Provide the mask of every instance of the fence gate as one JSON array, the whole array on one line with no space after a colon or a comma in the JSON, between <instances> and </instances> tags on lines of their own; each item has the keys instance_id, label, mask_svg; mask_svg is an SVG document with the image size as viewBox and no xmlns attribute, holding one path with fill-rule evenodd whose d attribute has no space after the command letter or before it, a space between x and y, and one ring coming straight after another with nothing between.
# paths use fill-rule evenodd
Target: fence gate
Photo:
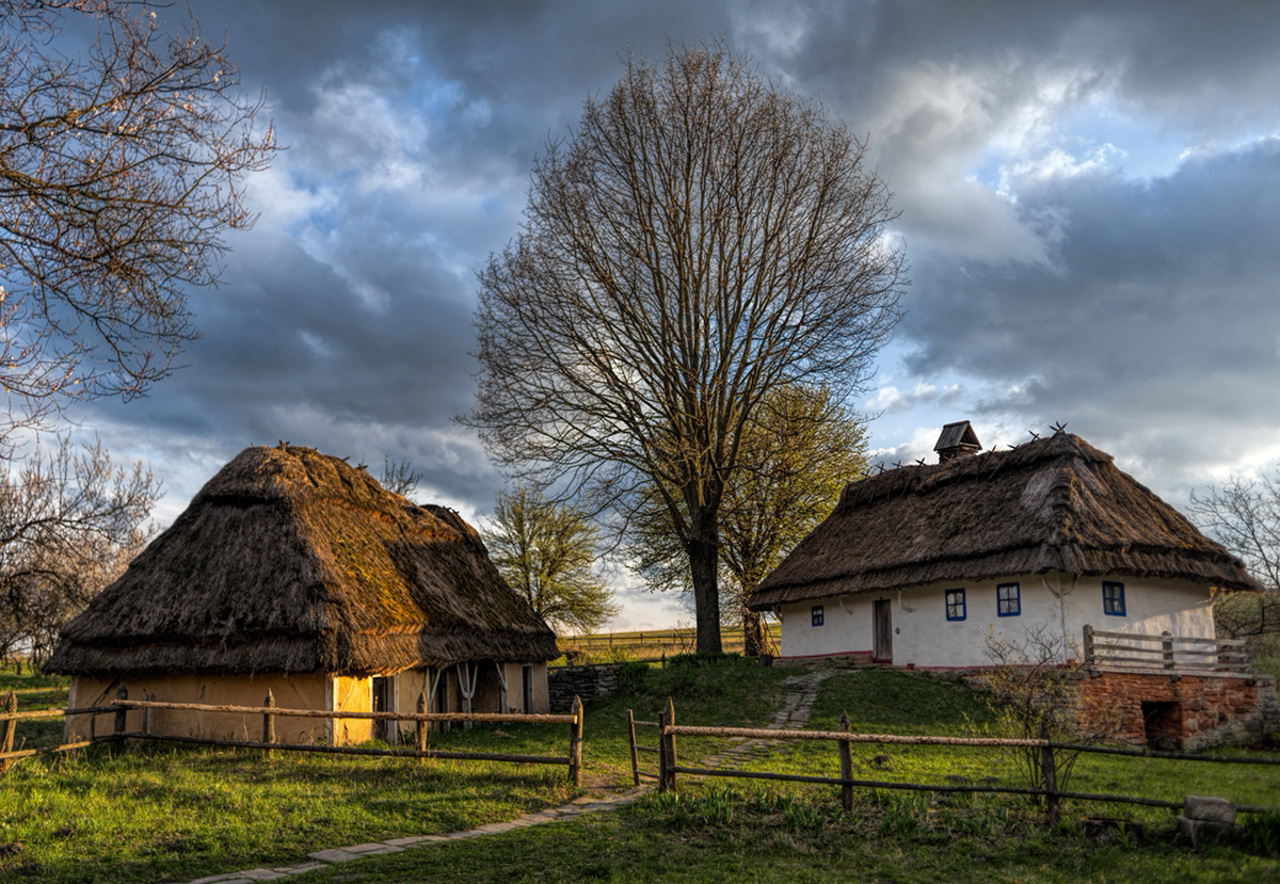
<instances>
[{"instance_id":1,"label":"fence gate","mask_svg":"<svg viewBox=\"0 0 1280 884\"><path fill-rule=\"evenodd\" d=\"M660 757L662 743L661 729L664 725L665 713L659 713L659 721L647 721L635 720L632 709L626 709L630 754L634 786L640 785L641 776L659 782ZM657 739L653 745L638 745L636 727L652 728L657 731ZM645 753L645 766L652 762L652 770L641 770L640 753Z\"/></svg>"}]
</instances>

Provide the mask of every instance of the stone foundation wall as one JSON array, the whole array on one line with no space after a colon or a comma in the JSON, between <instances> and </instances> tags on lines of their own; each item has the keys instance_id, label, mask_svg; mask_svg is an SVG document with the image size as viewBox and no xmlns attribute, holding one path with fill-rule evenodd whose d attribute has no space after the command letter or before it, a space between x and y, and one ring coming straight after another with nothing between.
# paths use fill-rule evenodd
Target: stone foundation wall
<instances>
[{"instance_id":1,"label":"stone foundation wall","mask_svg":"<svg viewBox=\"0 0 1280 884\"><path fill-rule=\"evenodd\" d=\"M1172 745L1151 748L1174 748L1193 751L1215 745L1249 743L1280 731L1280 707L1272 681L1266 677L1141 673L1089 670L1080 683L1085 711L1097 723L1105 722L1104 729L1117 732L1115 738L1147 746L1150 728L1161 731ZM1144 718L1143 702L1148 704Z\"/></svg>"},{"instance_id":2,"label":"stone foundation wall","mask_svg":"<svg viewBox=\"0 0 1280 884\"><path fill-rule=\"evenodd\" d=\"M574 695L579 696L585 706L594 701L606 699L616 694L619 688L619 663L548 668L548 679L551 713L561 714L569 712Z\"/></svg>"}]
</instances>

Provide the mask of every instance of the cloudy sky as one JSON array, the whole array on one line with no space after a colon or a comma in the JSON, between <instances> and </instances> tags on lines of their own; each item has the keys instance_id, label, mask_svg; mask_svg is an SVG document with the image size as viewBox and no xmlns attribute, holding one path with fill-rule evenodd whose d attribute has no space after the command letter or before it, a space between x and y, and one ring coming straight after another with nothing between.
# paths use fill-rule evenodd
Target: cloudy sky
<instances>
[{"instance_id":1,"label":"cloudy sky","mask_svg":"<svg viewBox=\"0 0 1280 884\"><path fill-rule=\"evenodd\" d=\"M502 480L471 433L451 420L472 405L474 270L518 233L533 156L575 126L584 98L610 89L627 48L654 59L673 44L722 37L780 83L821 99L829 113L869 140L872 160L893 191L911 267L905 317L858 407L873 414L872 445L890 462L928 456L942 423L970 418L986 447L1015 443L1062 421L1174 504L1230 474L1271 471L1280 457L1280 4L1265 2L875 2L533 2L385 0L191 0L206 35L225 38L249 90L266 89L284 152L251 186L261 218L254 230L233 236L221 287L191 296L203 338L186 349L183 369L140 402L96 404L81 420L120 456L145 459L166 484L159 520L166 525L220 466L245 446L289 440L380 467L384 457L409 460L425 474L417 497L452 505L473 521L489 510ZM619 630L692 621L675 600L626 590Z\"/></svg>"}]
</instances>

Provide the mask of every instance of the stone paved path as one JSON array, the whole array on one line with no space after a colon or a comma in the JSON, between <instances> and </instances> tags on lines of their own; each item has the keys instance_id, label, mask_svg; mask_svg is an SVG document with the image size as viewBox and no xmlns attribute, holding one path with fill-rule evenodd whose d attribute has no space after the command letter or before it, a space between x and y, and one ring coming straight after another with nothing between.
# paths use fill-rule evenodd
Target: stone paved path
<instances>
[{"instance_id":1,"label":"stone paved path","mask_svg":"<svg viewBox=\"0 0 1280 884\"><path fill-rule=\"evenodd\" d=\"M784 707L776 713L773 722L765 727L770 730L799 729L807 724L822 681L835 673L831 670L817 670L792 676L783 681L787 691ZM716 768L727 762L738 761L765 756L780 741L758 738L733 738L737 745L702 759L701 766L708 768Z\"/></svg>"},{"instance_id":2,"label":"stone paved path","mask_svg":"<svg viewBox=\"0 0 1280 884\"><path fill-rule=\"evenodd\" d=\"M609 811L637 800L653 788L645 784L630 790L605 797L587 795L561 806L525 815L509 821L492 823L469 830L444 834L405 837L321 850L308 854L308 860L294 865L243 870L200 878L189 884L240 884L281 879L337 864L351 862L366 856L400 852L432 843L478 837L549 822L571 819L582 814ZM791 729L803 727L807 723L821 683L833 671L823 670L794 675L783 681L787 691L785 704L767 727L771 729ZM737 745L702 759L702 766L712 768L728 762L765 754L777 741L739 738Z\"/></svg>"}]
</instances>

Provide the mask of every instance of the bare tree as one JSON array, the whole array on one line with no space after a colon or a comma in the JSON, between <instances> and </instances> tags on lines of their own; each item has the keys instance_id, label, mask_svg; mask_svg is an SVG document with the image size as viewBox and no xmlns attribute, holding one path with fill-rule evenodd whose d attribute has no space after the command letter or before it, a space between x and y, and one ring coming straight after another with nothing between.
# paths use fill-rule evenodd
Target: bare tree
<instances>
[{"instance_id":1,"label":"bare tree","mask_svg":"<svg viewBox=\"0 0 1280 884\"><path fill-rule=\"evenodd\" d=\"M1267 588L1265 593L1230 593L1217 596L1214 602L1214 615L1219 634L1234 638L1247 638L1254 661L1280 657L1280 475L1279 471L1274 478L1265 476L1255 480L1233 475L1221 488L1211 488L1203 495L1192 494L1189 509L1191 517L1208 533L1241 558L1248 569Z\"/></svg>"},{"instance_id":2,"label":"bare tree","mask_svg":"<svg viewBox=\"0 0 1280 884\"><path fill-rule=\"evenodd\" d=\"M560 628L580 633L593 631L619 611L611 592L596 570L599 555L598 528L588 515L546 499L537 490L522 486L510 492L500 492L494 514L495 528L485 535L494 561L505 580L528 600L538 615Z\"/></svg>"},{"instance_id":3,"label":"bare tree","mask_svg":"<svg viewBox=\"0 0 1280 884\"><path fill-rule=\"evenodd\" d=\"M403 496L407 496L416 489L422 475L408 460L398 461L393 461L384 455L384 469L380 483L387 490Z\"/></svg>"},{"instance_id":4,"label":"bare tree","mask_svg":"<svg viewBox=\"0 0 1280 884\"><path fill-rule=\"evenodd\" d=\"M631 56L621 79L604 100L588 99L577 130L563 143L552 143L533 167L530 199L521 235L481 271L477 355L481 364L477 405L464 421L478 428L490 453L510 472L558 482L599 510L612 509L625 522L653 489L658 494L686 557L695 601L698 651L720 651L718 570L720 506L738 463L742 431L760 402L776 387L826 385L841 397L864 381L872 358L896 324L904 258L885 228L894 217L887 187L864 163L864 144L828 119L822 107L766 80L751 61L716 44L673 49L659 66Z\"/></svg>"},{"instance_id":5,"label":"bare tree","mask_svg":"<svg viewBox=\"0 0 1280 884\"><path fill-rule=\"evenodd\" d=\"M0 653L11 653L16 647L27 646L38 661L48 654L62 625L118 575L149 538L145 525L160 492L160 483L138 463L127 469L116 465L100 444L76 448L64 439L46 458L37 450L15 475L0 475Z\"/></svg>"},{"instance_id":6,"label":"bare tree","mask_svg":"<svg viewBox=\"0 0 1280 884\"><path fill-rule=\"evenodd\" d=\"M760 613L748 610L744 604L758 582L770 573L808 532L831 513L846 483L865 477L867 466L865 431L861 423L823 388L780 387L770 391L744 428L739 451L739 467L726 487L720 514L721 566L731 586L722 606L727 618L742 623L745 655L754 656L769 652L768 639ZM651 495L649 505L634 518L627 550L651 588L688 590L688 571L681 561L682 550L657 495Z\"/></svg>"},{"instance_id":7,"label":"bare tree","mask_svg":"<svg viewBox=\"0 0 1280 884\"><path fill-rule=\"evenodd\" d=\"M0 373L10 414L4 432L42 422L69 400L108 395L136 396L170 372L172 359L195 334L185 296L186 288L216 282L225 229L250 227L255 219L242 203L244 175L265 166L274 147L272 130L253 131L263 99L240 96L237 70L219 47L204 41L194 20L174 32L165 31L152 3L125 0L0 0Z\"/></svg>"}]
</instances>

